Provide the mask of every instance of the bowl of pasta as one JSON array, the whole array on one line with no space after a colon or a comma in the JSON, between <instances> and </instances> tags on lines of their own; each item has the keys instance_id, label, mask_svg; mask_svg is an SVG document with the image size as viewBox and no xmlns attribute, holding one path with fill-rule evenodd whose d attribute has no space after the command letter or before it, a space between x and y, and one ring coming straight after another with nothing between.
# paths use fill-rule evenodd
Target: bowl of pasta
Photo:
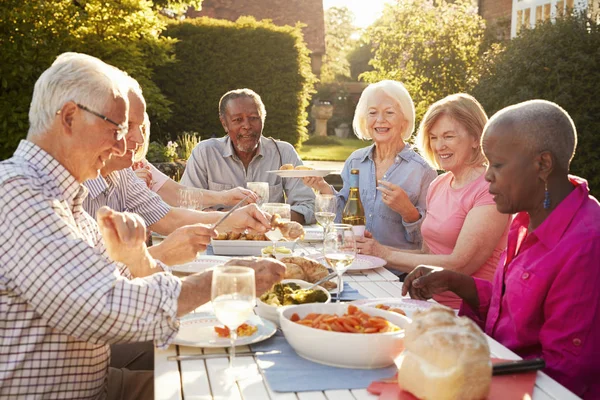
<instances>
[{"instance_id":1,"label":"bowl of pasta","mask_svg":"<svg viewBox=\"0 0 600 400\"><path fill-rule=\"evenodd\" d=\"M316 303L290 306L280 311L280 322L281 328L288 342L298 355L314 362L332 366L345 368L368 369L382 368L393 364L404 348L404 330L411 320L400 314L374 308L363 308L350 304L330 303L324 304Z\"/></svg>"}]
</instances>

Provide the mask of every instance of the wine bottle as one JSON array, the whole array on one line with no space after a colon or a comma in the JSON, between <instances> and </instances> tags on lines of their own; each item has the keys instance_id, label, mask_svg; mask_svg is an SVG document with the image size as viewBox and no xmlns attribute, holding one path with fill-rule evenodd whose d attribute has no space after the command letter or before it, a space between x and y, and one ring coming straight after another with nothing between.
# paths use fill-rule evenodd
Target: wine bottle
<instances>
[{"instance_id":1,"label":"wine bottle","mask_svg":"<svg viewBox=\"0 0 600 400\"><path fill-rule=\"evenodd\" d=\"M359 188L359 169L352 169L350 176L350 189L348 199L342 213L342 222L345 224L349 224L353 226L353 231L356 236L363 236L366 222L364 210L360 197Z\"/></svg>"}]
</instances>

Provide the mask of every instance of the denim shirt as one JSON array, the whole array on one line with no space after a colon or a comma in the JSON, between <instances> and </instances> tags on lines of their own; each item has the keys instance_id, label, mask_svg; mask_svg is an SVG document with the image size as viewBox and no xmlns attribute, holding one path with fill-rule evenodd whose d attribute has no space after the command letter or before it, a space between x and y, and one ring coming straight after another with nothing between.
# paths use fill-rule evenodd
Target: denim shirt
<instances>
[{"instance_id":1,"label":"denim shirt","mask_svg":"<svg viewBox=\"0 0 600 400\"><path fill-rule=\"evenodd\" d=\"M366 219L366 230L372 233L374 238L382 244L402 249L420 249L422 241L420 227L426 212L426 196L429 185L437 176L436 171L419 155L418 155L408 143L397 155L394 163L384 174L383 179L399 186L404 189L412 203L420 213L420 217L416 222L406 223L399 214L390 208L383 202L382 193L377 190L376 170L373 155L375 144L368 147L357 150L347 159L341 174L344 184L342 190L336 193L338 200L338 207L336 221L341 221L342 212L349 194L350 170L359 169L359 185L360 197L364 207Z\"/></svg>"}]
</instances>

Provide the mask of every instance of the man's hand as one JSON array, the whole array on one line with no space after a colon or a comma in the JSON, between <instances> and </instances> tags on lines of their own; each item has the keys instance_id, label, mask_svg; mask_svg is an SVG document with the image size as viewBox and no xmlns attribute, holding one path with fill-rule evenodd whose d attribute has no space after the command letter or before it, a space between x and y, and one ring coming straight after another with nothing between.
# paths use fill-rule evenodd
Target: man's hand
<instances>
[{"instance_id":1,"label":"man's hand","mask_svg":"<svg viewBox=\"0 0 600 400\"><path fill-rule=\"evenodd\" d=\"M371 233L365 230L364 237L355 236L357 248L358 253L362 254L371 255L382 258L387 261L387 257L389 251L386 246L382 245L376 240L373 237Z\"/></svg>"},{"instance_id":2,"label":"man's hand","mask_svg":"<svg viewBox=\"0 0 600 400\"><path fill-rule=\"evenodd\" d=\"M269 290L275 283L279 282L284 278L286 269L285 264L277 260L269 258L249 257L245 258L239 258L228 261L225 265L230 266L243 266L253 268L255 271L256 295L259 296Z\"/></svg>"},{"instance_id":3,"label":"man's hand","mask_svg":"<svg viewBox=\"0 0 600 400\"><path fill-rule=\"evenodd\" d=\"M224 205L233 206L235 205L245 197L248 196L246 200L248 204L256 203L258 200L258 196L251 190L240 187L237 187L232 189L220 192L218 192L220 197L219 203Z\"/></svg>"},{"instance_id":4,"label":"man's hand","mask_svg":"<svg viewBox=\"0 0 600 400\"><path fill-rule=\"evenodd\" d=\"M142 270L146 270L154 266L154 262L148 253L145 243L146 233L144 222L138 215L130 213L125 213L117 212L105 206L99 209L97 213L97 222L109 257L113 260L127 265L135 276L140 276Z\"/></svg>"},{"instance_id":5,"label":"man's hand","mask_svg":"<svg viewBox=\"0 0 600 400\"><path fill-rule=\"evenodd\" d=\"M262 212L254 203L240 208L233 212L220 226L220 231L229 232L242 232L247 229L253 232L260 233L265 233L271 228L270 221L270 215Z\"/></svg>"},{"instance_id":6,"label":"man's hand","mask_svg":"<svg viewBox=\"0 0 600 400\"><path fill-rule=\"evenodd\" d=\"M194 224L181 227L177 229L169 235L159 244L150 248L149 250L153 257L168 265L175 265L193 261L199 251L205 250L212 237L217 237L217 232L207 225L201 224Z\"/></svg>"}]
</instances>

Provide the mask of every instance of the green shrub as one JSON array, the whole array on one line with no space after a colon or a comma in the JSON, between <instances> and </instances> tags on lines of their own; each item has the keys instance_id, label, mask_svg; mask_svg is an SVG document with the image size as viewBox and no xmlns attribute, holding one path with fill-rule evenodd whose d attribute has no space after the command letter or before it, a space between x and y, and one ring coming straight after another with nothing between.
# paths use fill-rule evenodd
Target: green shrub
<instances>
[{"instance_id":1,"label":"green shrub","mask_svg":"<svg viewBox=\"0 0 600 400\"><path fill-rule=\"evenodd\" d=\"M334 145L342 145L341 141L340 141L333 137L327 136L312 136L311 138L304 142L303 141L303 145L319 146Z\"/></svg>"},{"instance_id":2,"label":"green shrub","mask_svg":"<svg viewBox=\"0 0 600 400\"><path fill-rule=\"evenodd\" d=\"M165 124L153 124L153 133L163 140L172 139L186 130L197 132L204 138L224 135L218 116L218 101L225 92L238 88L250 88L260 95L266 107L267 114L264 130L265 136L272 136L297 145L307 137L307 117L306 110L315 79L311 71L308 49L303 41L300 27L278 27L267 21L258 22L250 17L242 17L235 22L203 18L171 23L164 34L179 40L175 47L177 63L156 69L155 80L162 91L172 102L173 117Z\"/></svg>"},{"instance_id":3,"label":"green shrub","mask_svg":"<svg viewBox=\"0 0 600 400\"><path fill-rule=\"evenodd\" d=\"M600 101L598 95L600 91L600 27L597 23L582 16L568 16L551 23L543 23L530 30L526 30L518 37L508 43L504 50L487 59L487 68L473 92L490 115L506 106L532 99L544 99L555 102L565 109L574 120L578 133L578 142L576 154L571 166L571 172L586 179L596 194L600 188Z\"/></svg>"},{"instance_id":4,"label":"green shrub","mask_svg":"<svg viewBox=\"0 0 600 400\"><path fill-rule=\"evenodd\" d=\"M149 143L146 159L151 163L174 162L177 158L177 143L169 141L166 146L161 144L157 142L153 142Z\"/></svg>"},{"instance_id":5,"label":"green shrub","mask_svg":"<svg viewBox=\"0 0 600 400\"><path fill-rule=\"evenodd\" d=\"M178 144L178 155L180 159L184 160L188 160L193 150L200 141L199 134L195 132L183 132L182 135L178 136L176 143Z\"/></svg>"}]
</instances>

